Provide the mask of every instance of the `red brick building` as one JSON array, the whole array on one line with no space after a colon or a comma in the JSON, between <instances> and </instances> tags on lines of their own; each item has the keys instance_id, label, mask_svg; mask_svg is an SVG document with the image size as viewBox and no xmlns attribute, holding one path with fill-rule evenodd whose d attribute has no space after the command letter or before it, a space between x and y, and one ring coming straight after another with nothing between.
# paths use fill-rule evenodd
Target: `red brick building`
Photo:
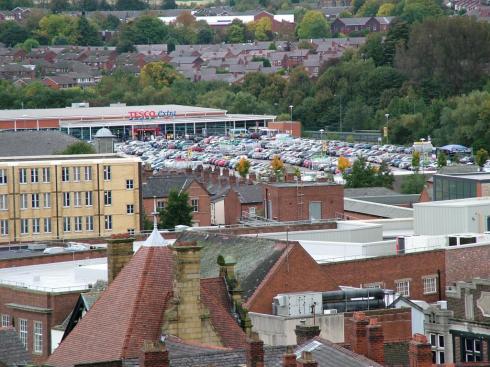
<instances>
[{"instance_id":1,"label":"red brick building","mask_svg":"<svg viewBox=\"0 0 490 367\"><path fill-rule=\"evenodd\" d=\"M323 220L336 218L343 215L344 207L343 186L335 184L323 182L286 182L284 183L273 183L264 185L265 216L270 219L280 221Z\"/></svg>"}]
</instances>

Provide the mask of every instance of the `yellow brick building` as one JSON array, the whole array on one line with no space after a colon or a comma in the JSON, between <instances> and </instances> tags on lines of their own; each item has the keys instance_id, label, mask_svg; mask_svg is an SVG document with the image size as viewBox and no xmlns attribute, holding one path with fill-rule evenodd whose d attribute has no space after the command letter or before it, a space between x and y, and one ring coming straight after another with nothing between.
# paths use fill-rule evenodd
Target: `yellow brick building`
<instances>
[{"instance_id":1,"label":"yellow brick building","mask_svg":"<svg viewBox=\"0 0 490 367\"><path fill-rule=\"evenodd\" d=\"M141 205L140 184L140 159L124 157L113 154L25 157L0 158L0 243L65 239L69 240L136 232L140 230L140 209Z\"/></svg>"}]
</instances>

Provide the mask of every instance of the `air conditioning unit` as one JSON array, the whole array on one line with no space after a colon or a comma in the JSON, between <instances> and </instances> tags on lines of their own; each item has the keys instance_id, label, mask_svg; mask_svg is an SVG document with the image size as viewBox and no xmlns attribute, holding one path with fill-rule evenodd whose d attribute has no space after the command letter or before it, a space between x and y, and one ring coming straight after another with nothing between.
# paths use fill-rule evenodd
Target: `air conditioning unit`
<instances>
[{"instance_id":1,"label":"air conditioning unit","mask_svg":"<svg viewBox=\"0 0 490 367\"><path fill-rule=\"evenodd\" d=\"M274 314L278 316L306 316L314 314L322 314L323 309L322 298L322 292L305 292L303 293L295 293L279 294L273 298L273 302L272 306Z\"/></svg>"}]
</instances>

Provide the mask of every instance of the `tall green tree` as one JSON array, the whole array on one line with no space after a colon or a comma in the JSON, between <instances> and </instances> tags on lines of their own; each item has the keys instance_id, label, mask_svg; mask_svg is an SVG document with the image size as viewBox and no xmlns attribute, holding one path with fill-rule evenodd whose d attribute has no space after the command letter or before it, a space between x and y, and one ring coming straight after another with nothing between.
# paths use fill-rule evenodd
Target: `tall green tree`
<instances>
[{"instance_id":1,"label":"tall green tree","mask_svg":"<svg viewBox=\"0 0 490 367\"><path fill-rule=\"evenodd\" d=\"M76 33L76 44L83 46L99 46L103 43L98 33L96 28L90 23L84 15L81 15L78 19L75 31Z\"/></svg>"},{"instance_id":2,"label":"tall green tree","mask_svg":"<svg viewBox=\"0 0 490 367\"><path fill-rule=\"evenodd\" d=\"M478 150L475 156L475 162L481 171L483 168L483 167L489 158L489 154L488 151L482 148Z\"/></svg>"},{"instance_id":3,"label":"tall green tree","mask_svg":"<svg viewBox=\"0 0 490 367\"><path fill-rule=\"evenodd\" d=\"M96 152L93 146L87 142L81 141L80 142L76 142L69 145L60 153L63 155L68 155L87 154L95 154Z\"/></svg>"},{"instance_id":4,"label":"tall green tree","mask_svg":"<svg viewBox=\"0 0 490 367\"><path fill-rule=\"evenodd\" d=\"M23 43L29 36L29 34L25 28L16 22L12 21L8 21L0 23L0 42L8 47L12 47L19 43Z\"/></svg>"},{"instance_id":5,"label":"tall green tree","mask_svg":"<svg viewBox=\"0 0 490 367\"><path fill-rule=\"evenodd\" d=\"M296 30L297 34L300 39L323 38L330 37L330 26L323 13L319 11L313 10L308 10L305 14L302 20L298 25Z\"/></svg>"},{"instance_id":6,"label":"tall green tree","mask_svg":"<svg viewBox=\"0 0 490 367\"><path fill-rule=\"evenodd\" d=\"M160 211L160 227L166 229L174 229L176 225L181 225L192 226L192 214L193 208L189 204L189 195L185 192L180 192L173 190L169 192L169 196L164 209Z\"/></svg>"}]
</instances>

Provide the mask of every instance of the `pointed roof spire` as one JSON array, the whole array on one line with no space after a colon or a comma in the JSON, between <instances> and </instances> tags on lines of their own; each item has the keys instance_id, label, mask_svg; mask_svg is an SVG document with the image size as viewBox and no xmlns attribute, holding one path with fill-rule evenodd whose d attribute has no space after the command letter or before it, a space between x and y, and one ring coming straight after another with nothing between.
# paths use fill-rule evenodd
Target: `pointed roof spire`
<instances>
[{"instance_id":1,"label":"pointed roof spire","mask_svg":"<svg viewBox=\"0 0 490 367\"><path fill-rule=\"evenodd\" d=\"M160 233L158 229L157 222L157 216L158 214L156 204L156 198L154 195L154 210L152 214L153 214L154 220L154 227L152 232L148 238L147 238L143 244L143 246L148 247L158 247L165 246L167 245L166 241Z\"/></svg>"}]
</instances>

